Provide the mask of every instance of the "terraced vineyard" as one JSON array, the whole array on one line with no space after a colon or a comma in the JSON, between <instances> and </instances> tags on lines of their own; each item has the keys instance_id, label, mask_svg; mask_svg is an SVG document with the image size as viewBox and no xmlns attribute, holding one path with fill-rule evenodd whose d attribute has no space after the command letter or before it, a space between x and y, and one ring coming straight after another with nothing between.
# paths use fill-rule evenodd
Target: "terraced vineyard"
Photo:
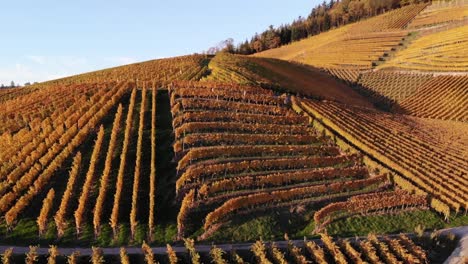
<instances>
[{"instance_id":1,"label":"terraced vineyard","mask_svg":"<svg viewBox=\"0 0 468 264\"><path fill-rule=\"evenodd\" d=\"M405 49L398 52L393 59L379 67L383 69L393 68L409 70L429 71L452 72L466 72L468 69L467 59L468 49L466 44L468 40L468 25L424 36L414 41Z\"/></svg>"},{"instance_id":2,"label":"terraced vineyard","mask_svg":"<svg viewBox=\"0 0 468 264\"><path fill-rule=\"evenodd\" d=\"M360 76L360 71L358 70L339 68L325 68L325 71L329 73L331 75L346 82L346 83L351 84L357 83L358 80Z\"/></svg>"},{"instance_id":3,"label":"terraced vineyard","mask_svg":"<svg viewBox=\"0 0 468 264\"><path fill-rule=\"evenodd\" d=\"M402 29L422 10L427 6L424 4L407 6L367 20L341 27L277 49L269 50L254 55L255 56L297 61L303 63L323 68L339 68L362 69L368 69L372 68L374 62L399 44L409 33Z\"/></svg>"},{"instance_id":4,"label":"terraced vineyard","mask_svg":"<svg viewBox=\"0 0 468 264\"><path fill-rule=\"evenodd\" d=\"M466 1L412 4L287 45L248 56L219 52L214 55L194 55L155 60L92 72L14 89L0 89L0 243L2 262L95 263L377 263L442 263L460 238L453 235L442 237L424 232L448 227L468 225L468 149L468 76Z\"/></svg>"},{"instance_id":5,"label":"terraced vineyard","mask_svg":"<svg viewBox=\"0 0 468 264\"><path fill-rule=\"evenodd\" d=\"M357 156L341 153L340 150L318 136L315 131L307 126L307 119L296 114L287 107L287 97L276 97L270 91L254 87L241 87L211 84L181 83L171 87L171 102L174 128L176 132L174 151L179 160L176 188L178 197L183 200L178 219L178 229L179 237L183 237L193 230L193 221L189 221L195 214L206 215L204 223L205 237L213 232L234 215L246 214L274 207L284 207L299 203L304 204L313 204L377 190L386 186L386 177L378 175L370 175Z\"/></svg>"},{"instance_id":6,"label":"terraced vineyard","mask_svg":"<svg viewBox=\"0 0 468 264\"><path fill-rule=\"evenodd\" d=\"M314 216L316 227L319 231L322 229L328 224L341 218L351 217L354 215L372 212L378 210L389 210L402 207L410 208L417 207L425 207L427 202L425 195L420 195L418 196L412 195L404 191L392 191L390 192L383 192L368 194L354 196L347 200L348 201L331 203L317 211Z\"/></svg>"},{"instance_id":7,"label":"terraced vineyard","mask_svg":"<svg viewBox=\"0 0 468 264\"><path fill-rule=\"evenodd\" d=\"M468 16L468 2L464 1L433 1L431 5L424 10L407 26L411 29L419 29L427 27L435 27L447 25L448 22L454 22L466 20Z\"/></svg>"},{"instance_id":8,"label":"terraced vineyard","mask_svg":"<svg viewBox=\"0 0 468 264\"><path fill-rule=\"evenodd\" d=\"M464 74L446 75L436 75L428 73L389 71L384 70L359 73L357 71L353 71L342 69L328 69L329 73L353 86L358 93L367 98L377 106L396 113L441 120L447 120L467 122L466 101L468 76Z\"/></svg>"}]
</instances>

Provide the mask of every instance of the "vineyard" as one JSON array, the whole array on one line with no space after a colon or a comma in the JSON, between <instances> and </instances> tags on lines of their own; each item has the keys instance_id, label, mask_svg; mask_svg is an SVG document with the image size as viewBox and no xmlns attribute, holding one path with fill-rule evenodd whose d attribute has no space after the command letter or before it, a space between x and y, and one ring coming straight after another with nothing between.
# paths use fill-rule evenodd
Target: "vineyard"
<instances>
[{"instance_id":1,"label":"vineyard","mask_svg":"<svg viewBox=\"0 0 468 264\"><path fill-rule=\"evenodd\" d=\"M393 116L368 109L350 108L339 104L297 99L298 107L315 119L319 119L329 129L342 137L353 146L377 160L393 172L393 181L404 189L424 195L431 195L431 206L437 211L444 214L447 219L452 212L458 213L467 210L468 200L466 196L467 174L464 164L466 164L466 151L462 149L448 148L441 142L429 134L419 135L412 133L411 121L400 120Z\"/></svg>"},{"instance_id":2,"label":"vineyard","mask_svg":"<svg viewBox=\"0 0 468 264\"><path fill-rule=\"evenodd\" d=\"M210 60L210 56L206 55L189 55L185 56L154 60L121 66L64 78L42 83L32 87L37 87L48 86L54 84L58 84L62 85L67 84L92 83L97 83L113 81L137 80L141 82L157 82L160 84L168 84L175 80L198 80L208 74L208 69L207 65Z\"/></svg>"},{"instance_id":3,"label":"vineyard","mask_svg":"<svg viewBox=\"0 0 468 264\"><path fill-rule=\"evenodd\" d=\"M156 173L156 109L157 95L155 89L149 84L137 85L131 82L105 84L53 85L51 89L57 89L57 93L44 99L44 104L52 110L45 109L41 115L31 116L35 121L13 135L6 131L2 136L1 197L1 213L7 230L22 229L26 219L36 219L38 235L68 239L75 233L78 239L86 239L90 232L97 237L103 232L107 233L110 229L116 239L129 225L131 239L144 230L151 236L155 225ZM16 98L4 103L5 107L11 105L20 106L14 102L23 98ZM67 100L59 100L68 92ZM41 92L51 90L43 88L36 91ZM133 186L133 191L125 187L127 185ZM25 117L30 112L24 112ZM9 236L8 232L2 235Z\"/></svg>"},{"instance_id":4,"label":"vineyard","mask_svg":"<svg viewBox=\"0 0 468 264\"><path fill-rule=\"evenodd\" d=\"M360 155L344 153L330 141L317 134L316 130L308 126L308 119L289 109L290 100L289 96L276 96L271 91L256 87L211 83L178 82L172 85L170 89L171 107L175 137L174 152L178 162L176 188L177 196L182 203L178 216L178 236L182 238L199 228L192 219L199 216L202 220L204 233L201 238L206 239L223 226L231 222L233 216L263 212L275 208L285 208L300 204L315 207L334 201L338 201L361 194L370 193L389 188L389 184L385 175L370 173L363 163ZM401 200L401 207L426 206L425 196L413 197L409 195L408 202ZM385 203L373 200L375 208L383 209L388 207ZM295 125L287 122L294 120Z\"/></svg>"},{"instance_id":5,"label":"vineyard","mask_svg":"<svg viewBox=\"0 0 468 264\"><path fill-rule=\"evenodd\" d=\"M407 26L411 29L419 29L427 27L442 26L447 25L448 22L459 21L465 20L468 16L468 2L463 0L461 1L433 1L431 5L424 10Z\"/></svg>"},{"instance_id":6,"label":"vineyard","mask_svg":"<svg viewBox=\"0 0 468 264\"><path fill-rule=\"evenodd\" d=\"M378 100L379 96L384 96L392 101L399 102L411 97L419 91L427 92L427 89L422 89L421 86L426 82L432 79L433 75L424 74L404 73L380 71L364 73L359 78L358 84L372 91L372 95L368 95L374 100Z\"/></svg>"},{"instance_id":7,"label":"vineyard","mask_svg":"<svg viewBox=\"0 0 468 264\"><path fill-rule=\"evenodd\" d=\"M270 50L256 54L255 56L297 61L317 67L326 68L339 68L363 70L372 68L375 62L402 42L409 32L403 29L418 13L426 7L426 4L420 4L407 6L366 20L341 27L277 49Z\"/></svg>"},{"instance_id":8,"label":"vineyard","mask_svg":"<svg viewBox=\"0 0 468 264\"><path fill-rule=\"evenodd\" d=\"M426 231L468 225L468 97L466 1L411 4L286 45L249 56L232 54L225 50L212 55L197 54L137 63L78 75L17 88L0 89L0 243L2 263L246 263L442 263L458 241L453 235L442 238Z\"/></svg>"},{"instance_id":9,"label":"vineyard","mask_svg":"<svg viewBox=\"0 0 468 264\"><path fill-rule=\"evenodd\" d=\"M360 76L360 71L358 70L347 69L337 68L325 68L324 70L330 74L331 75L347 83L348 84L356 84Z\"/></svg>"},{"instance_id":10,"label":"vineyard","mask_svg":"<svg viewBox=\"0 0 468 264\"><path fill-rule=\"evenodd\" d=\"M392 68L408 70L451 72L467 72L467 51L468 25L459 27L436 33L427 35L415 40L405 49L398 52L393 59L379 67L385 69Z\"/></svg>"},{"instance_id":11,"label":"vineyard","mask_svg":"<svg viewBox=\"0 0 468 264\"><path fill-rule=\"evenodd\" d=\"M320 98L340 101L344 103L368 107L372 107L370 103L364 98L347 86L329 76L318 69L297 63L275 59L237 55L221 52L216 55L208 65L212 73L202 80L224 82L233 82L250 85L258 85L278 91L283 92L297 93L316 98Z\"/></svg>"},{"instance_id":12,"label":"vineyard","mask_svg":"<svg viewBox=\"0 0 468 264\"><path fill-rule=\"evenodd\" d=\"M37 121L22 128L16 134L9 131L2 133L3 142L0 197L4 239L11 240L29 224L29 236L36 232L42 240L56 239L86 243L98 239L100 244L117 243L136 243L143 240L153 241L155 230L171 229L172 223L177 224L177 235L180 239L203 227L204 233L200 238L207 239L223 226L231 222L233 215L264 214L275 208L282 210L297 205L318 209L330 202L339 202L356 195L390 189L391 185L386 175L369 172L359 155L344 152L309 125L309 119L292 111L290 96L259 87L211 82L180 82L171 83L169 93L162 91L158 96L153 83L132 82L70 85L53 84L48 88L37 89L34 93L55 89L59 92L76 96L77 100L59 100L63 95L44 97L48 104L38 104L44 110L43 114L29 117ZM4 102L5 110L17 105L16 100L26 100L20 96ZM157 217L160 210L170 210L172 215ZM157 193L174 187L175 192ZM157 138L162 137L169 140L158 143ZM168 202L175 197L179 201L175 204ZM172 151L176 165L170 162ZM172 117L162 116L159 109ZM162 109L157 107L158 102L162 104Z\"/></svg>"},{"instance_id":13,"label":"vineyard","mask_svg":"<svg viewBox=\"0 0 468 264\"><path fill-rule=\"evenodd\" d=\"M415 116L421 117L468 122L468 93L467 95L468 80L468 76L438 76L423 84L414 95L402 101L400 105L405 112Z\"/></svg>"},{"instance_id":14,"label":"vineyard","mask_svg":"<svg viewBox=\"0 0 468 264\"><path fill-rule=\"evenodd\" d=\"M328 224L341 218L350 217L357 214L367 214L374 211L380 211L391 210L394 208L399 208L404 207L408 208L415 207L425 207L427 202L425 195L417 195L419 196L411 195L404 191L394 191L390 192L383 192L368 194L354 196L343 202L331 203L317 211L314 216L314 220L316 224L316 229L323 229Z\"/></svg>"},{"instance_id":15,"label":"vineyard","mask_svg":"<svg viewBox=\"0 0 468 264\"><path fill-rule=\"evenodd\" d=\"M455 75L442 75L434 76L434 74L422 73L388 71L384 70L359 73L355 71L342 69L328 69L328 72L335 77L346 82L356 90L360 94L365 97L377 107L394 113L403 114L426 118L467 122L466 101L466 88L468 84L468 78L465 74Z\"/></svg>"}]
</instances>

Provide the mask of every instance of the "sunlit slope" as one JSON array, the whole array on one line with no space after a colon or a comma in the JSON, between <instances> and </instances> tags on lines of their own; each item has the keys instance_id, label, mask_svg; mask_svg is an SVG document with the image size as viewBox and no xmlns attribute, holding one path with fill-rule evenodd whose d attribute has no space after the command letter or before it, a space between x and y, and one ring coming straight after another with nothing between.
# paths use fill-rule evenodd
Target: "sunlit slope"
<instances>
[{"instance_id":1,"label":"sunlit slope","mask_svg":"<svg viewBox=\"0 0 468 264\"><path fill-rule=\"evenodd\" d=\"M452 74L448 73L443 74L437 73L424 73L408 71L400 71L382 70L357 73L353 71L338 69L328 70L334 76L347 82L368 100L376 105L386 106L386 109L394 112L426 118L467 122L468 120L467 104L468 96L467 92L468 82L468 75L461 73Z\"/></svg>"},{"instance_id":2,"label":"sunlit slope","mask_svg":"<svg viewBox=\"0 0 468 264\"><path fill-rule=\"evenodd\" d=\"M412 42L407 48L396 53L394 58L379 67L385 69L394 68L408 70L451 72L451 71L462 72L468 71L468 25L424 36Z\"/></svg>"},{"instance_id":3,"label":"sunlit slope","mask_svg":"<svg viewBox=\"0 0 468 264\"><path fill-rule=\"evenodd\" d=\"M361 74L358 84L370 90L378 95L384 96L393 101L400 102L406 99L416 93L421 85L430 80L434 76L427 74L419 74L396 72L376 71Z\"/></svg>"},{"instance_id":4,"label":"sunlit slope","mask_svg":"<svg viewBox=\"0 0 468 264\"><path fill-rule=\"evenodd\" d=\"M452 24L457 23L467 23L468 15L468 1L464 0L460 0L456 1L433 1L432 4L422 11L408 26L409 29L414 30L432 30Z\"/></svg>"},{"instance_id":5,"label":"sunlit slope","mask_svg":"<svg viewBox=\"0 0 468 264\"><path fill-rule=\"evenodd\" d=\"M368 69L372 67L374 62L378 60L386 52L399 45L408 33L404 28L418 13L426 7L426 4L420 4L407 6L369 19L332 30L289 45L256 54L253 56L274 58L297 61L319 67L330 68L343 68Z\"/></svg>"},{"instance_id":6,"label":"sunlit slope","mask_svg":"<svg viewBox=\"0 0 468 264\"><path fill-rule=\"evenodd\" d=\"M232 82L243 84L260 84L269 87L278 88L292 92L312 97L339 101L348 104L370 107L373 107L365 98L361 96L348 86L317 69L309 66L276 59L250 57L246 56L234 55L226 53L219 53L216 57L212 59L209 65L211 73L206 79L215 81Z\"/></svg>"},{"instance_id":7,"label":"sunlit slope","mask_svg":"<svg viewBox=\"0 0 468 264\"><path fill-rule=\"evenodd\" d=\"M385 175L369 172L358 155L341 152L330 139L320 137L309 124L309 119L293 111L285 97L276 95L273 91L257 87L206 82L174 83L169 90L175 135L174 152L178 161L176 189L177 197L183 201L177 219L179 237L185 237L199 229L202 223L205 232L201 238L208 238L223 225L230 225L232 220L244 215L300 205L319 207L324 198L327 202L344 199L352 195L374 192L387 188L389 183Z\"/></svg>"},{"instance_id":8,"label":"sunlit slope","mask_svg":"<svg viewBox=\"0 0 468 264\"><path fill-rule=\"evenodd\" d=\"M153 82L160 86L167 84L175 80L198 80L208 73L208 63L211 57L204 55L191 55L164 59L152 60L128 65L105 69L93 72L81 74L24 87L12 89L0 90L0 134L4 132L15 132L33 125L54 113L56 109L65 109L75 102L77 96L84 97L89 97L89 93L81 91L81 88L98 85L103 86L108 86L115 85L115 82L120 82L133 81L142 85L150 86Z\"/></svg>"},{"instance_id":9,"label":"sunlit slope","mask_svg":"<svg viewBox=\"0 0 468 264\"><path fill-rule=\"evenodd\" d=\"M467 181L466 160L466 148L463 142L466 138L467 124L439 121L427 121L413 117L409 118L403 115L386 114L381 112L368 109L360 109L329 102L319 102L311 100L300 100L298 104L307 113L321 121L326 126L356 147L374 158L392 170L395 183L405 189L412 190L418 193L427 193L432 198L441 200L430 205L436 210L450 215L448 207L457 212L466 210L467 204L466 185Z\"/></svg>"},{"instance_id":10,"label":"sunlit slope","mask_svg":"<svg viewBox=\"0 0 468 264\"><path fill-rule=\"evenodd\" d=\"M156 82L160 84L166 84L176 80L197 80L207 74L207 66L211 56L205 55L190 55L184 56L153 60L126 65L73 76L47 82L40 85L61 84L74 84L86 82L92 82L96 83L112 81L133 80L141 82Z\"/></svg>"},{"instance_id":11,"label":"sunlit slope","mask_svg":"<svg viewBox=\"0 0 468 264\"><path fill-rule=\"evenodd\" d=\"M405 110L409 114L421 117L468 122L468 76L438 76L427 82L417 89L418 91L413 95L400 103L401 108Z\"/></svg>"}]
</instances>

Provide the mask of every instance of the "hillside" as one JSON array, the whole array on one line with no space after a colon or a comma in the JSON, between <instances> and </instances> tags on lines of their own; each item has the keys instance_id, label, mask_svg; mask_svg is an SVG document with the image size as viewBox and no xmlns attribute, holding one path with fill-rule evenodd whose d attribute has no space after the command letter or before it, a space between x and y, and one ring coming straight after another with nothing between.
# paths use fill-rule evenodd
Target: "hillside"
<instances>
[{"instance_id":1,"label":"hillside","mask_svg":"<svg viewBox=\"0 0 468 264\"><path fill-rule=\"evenodd\" d=\"M205 78L207 80L230 82L234 81L243 84L257 84L264 85L281 90L304 95L312 97L339 101L345 103L367 107L373 107L368 101L348 86L336 80L319 69L305 65L281 60L264 58L257 58L239 55L233 55L226 53L220 53L212 59L208 65L212 73Z\"/></svg>"},{"instance_id":2,"label":"hillside","mask_svg":"<svg viewBox=\"0 0 468 264\"><path fill-rule=\"evenodd\" d=\"M462 72L466 72L468 68L467 60L468 60L467 50L468 34L468 26L463 26L440 32L427 35L413 41L407 48L396 53L394 58L391 59L386 63L378 67L382 69L390 68L416 70L423 71Z\"/></svg>"},{"instance_id":3,"label":"hillside","mask_svg":"<svg viewBox=\"0 0 468 264\"><path fill-rule=\"evenodd\" d=\"M426 7L426 4L407 6L363 21L347 25L282 47L255 54L254 56L296 61L318 67L327 68L337 68L368 69L372 68L374 62L378 61L380 57L393 48L398 46L409 33L404 28L418 13Z\"/></svg>"},{"instance_id":4,"label":"hillside","mask_svg":"<svg viewBox=\"0 0 468 264\"><path fill-rule=\"evenodd\" d=\"M464 84L460 83L455 89L460 89L453 92L444 100L432 100L423 94L437 94L436 86L424 86L424 82L443 72L447 74L458 73L464 79L468 70L466 63L466 21L468 14L468 3L464 1L454 1L450 2L435 2L428 6L424 4L407 6L357 23L347 25L295 43L252 55L258 57L275 58L299 62L321 68L353 87L362 95L369 98L375 105L388 110L392 108L396 111L424 117L466 121L466 115L462 109L437 113L417 107L400 105L403 99L413 100L427 108L441 109L447 103L458 106L457 102L463 99ZM421 73L415 75L415 71Z\"/></svg>"},{"instance_id":5,"label":"hillside","mask_svg":"<svg viewBox=\"0 0 468 264\"><path fill-rule=\"evenodd\" d=\"M215 55L192 55L137 63L59 79L21 88L0 90L0 246L40 245L29 249L28 257L37 254L43 262L49 245L67 247L111 247L105 257L106 262L128 261L129 253L117 248L133 246L132 262L169 263L209 262L220 263L309 263L440 263L452 250L459 237L430 235L424 231L468 225L468 135L468 61L466 46L466 3L459 2L410 5L285 46L248 56L219 52ZM93 248L80 261L104 258L99 248ZM4 256L23 262L24 256L16 256L5 247ZM73 259L78 257L67 248L66 255Z\"/></svg>"},{"instance_id":6,"label":"hillside","mask_svg":"<svg viewBox=\"0 0 468 264\"><path fill-rule=\"evenodd\" d=\"M319 103L300 99L297 103L300 109L316 118L320 119L325 127L338 134L353 147L381 162L391 175L395 172L394 181L403 181L405 185L411 186L413 181L418 187L410 187L418 193L425 192L431 193L433 197L444 201L457 212L465 206L468 197L465 197L466 178L467 172L463 167L465 161L462 157L466 156L467 152L463 145L463 136L457 140L453 137L442 141L438 138L433 137L431 132L426 128L422 122L416 122L403 116L385 114L365 109L351 109L347 106L330 103ZM448 145L453 142L453 146L461 146L447 149ZM427 156L431 156L431 160L425 160ZM466 131L466 124L461 130ZM448 169L452 173L447 173ZM448 214L449 210L444 213Z\"/></svg>"},{"instance_id":7,"label":"hillside","mask_svg":"<svg viewBox=\"0 0 468 264\"><path fill-rule=\"evenodd\" d=\"M460 1L432 1L432 4L426 8L416 16L414 20L407 27L412 30L416 30L424 34L428 34L436 32L445 30L449 28L456 27L465 24L468 16L468 8L467 10L468 2L465 0Z\"/></svg>"}]
</instances>

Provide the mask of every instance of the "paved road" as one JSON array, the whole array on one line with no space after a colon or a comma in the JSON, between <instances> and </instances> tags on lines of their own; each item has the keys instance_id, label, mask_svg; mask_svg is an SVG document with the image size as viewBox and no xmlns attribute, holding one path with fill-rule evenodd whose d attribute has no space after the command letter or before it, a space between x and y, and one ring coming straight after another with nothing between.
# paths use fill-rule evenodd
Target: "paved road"
<instances>
[{"instance_id":1,"label":"paved road","mask_svg":"<svg viewBox=\"0 0 468 264\"><path fill-rule=\"evenodd\" d=\"M227 252L234 250L240 251L243 250L250 250L252 243L238 243L234 244L216 244L217 247L222 249ZM92 248L84 248L78 247L76 248L58 248L61 255L71 255L74 251L79 251L81 256L88 256L92 255ZM4 252L6 249L13 248L13 253L16 255L25 254L29 251L29 247L7 246L0 246L0 254ZM113 248L102 248L104 255L119 255L120 247L115 247ZM211 248L211 244L204 245L200 244L196 246L197 252L208 253ZM127 253L130 254L142 254L142 251L140 247L126 247ZM165 247L153 247L153 253L162 255L166 254L167 248ZM184 246L171 246L177 253L186 253L187 251ZM38 248L38 255L48 255L48 248ZM276 244L281 248L287 248L287 241L277 241ZM293 240L294 244L298 246L303 246L304 242L303 240Z\"/></svg>"},{"instance_id":2,"label":"paved road","mask_svg":"<svg viewBox=\"0 0 468 264\"><path fill-rule=\"evenodd\" d=\"M456 235L459 240L457 247L448 258L444 263L445 264L449 264L468 263L468 226L463 226L465 227L460 227L448 229L446 229L439 231L439 233L444 234L452 233L452 234Z\"/></svg>"},{"instance_id":3,"label":"paved road","mask_svg":"<svg viewBox=\"0 0 468 264\"><path fill-rule=\"evenodd\" d=\"M462 263L461 260L468 255L468 226L459 227L440 230L439 233L444 235L450 233L455 234L460 240L459 245L446 262L447 264ZM250 250L252 243L238 243L234 244L217 244L216 246L227 252L234 250L239 251ZM81 256L88 256L92 255L92 248L82 248L78 247L76 248L60 248L58 249L61 255L71 255L74 251L79 251ZM6 249L13 248L13 253L16 255L21 255L29 252L29 247L5 246L0 246L0 254L3 253ZM104 255L119 255L120 247L115 247L113 248L102 248ZM196 246L196 251L203 253L208 253L211 248L211 244L200 244ZM126 247L127 253L130 254L142 254L142 251L140 247ZM158 255L165 255L167 250L166 247L153 247L153 252ZM186 248L182 246L173 246L174 251L178 253L187 253ZM48 248L38 248L38 255L48 255ZM287 248L287 241L276 241L276 243L279 248ZM304 240L294 240L292 241L297 247L302 247L304 244ZM320 245L322 244L321 239L310 240L313 241ZM394 235L389 235L390 237L398 235ZM356 239L356 237L352 237L351 239ZM411 236L414 234L406 234ZM360 237L363 239L366 237Z\"/></svg>"},{"instance_id":4,"label":"paved road","mask_svg":"<svg viewBox=\"0 0 468 264\"><path fill-rule=\"evenodd\" d=\"M253 243L238 243L234 244L216 244L217 247L222 249L227 252L234 250L239 251L246 250L250 250ZM89 248L83 248L79 247L73 248L62 248L58 248L61 255L71 255L74 251L79 251L81 256L88 256L92 255L92 249L88 247ZM29 252L29 247L7 246L0 246L0 254L4 252L6 249L13 248L13 253L16 255L27 254L25 253ZM114 247L112 248L102 248L104 255L119 255L120 247ZM205 253L209 252L211 248L211 244L204 245L199 243L196 247L197 252ZM128 254L142 254L142 251L140 247L125 247ZM154 253L162 255L166 254L167 248L165 247L152 247ZM184 246L172 246L173 250L179 253L186 253L187 251ZM287 248L287 241L275 241L276 245L280 248ZM48 248L38 248L38 255L48 255ZM303 240L291 240L296 246L301 247L305 244ZM320 239L311 239L307 241L313 241L321 246L322 243ZM270 243L264 242L268 245ZM355 240L355 237L351 238ZM362 237L363 239L366 237Z\"/></svg>"}]
</instances>

